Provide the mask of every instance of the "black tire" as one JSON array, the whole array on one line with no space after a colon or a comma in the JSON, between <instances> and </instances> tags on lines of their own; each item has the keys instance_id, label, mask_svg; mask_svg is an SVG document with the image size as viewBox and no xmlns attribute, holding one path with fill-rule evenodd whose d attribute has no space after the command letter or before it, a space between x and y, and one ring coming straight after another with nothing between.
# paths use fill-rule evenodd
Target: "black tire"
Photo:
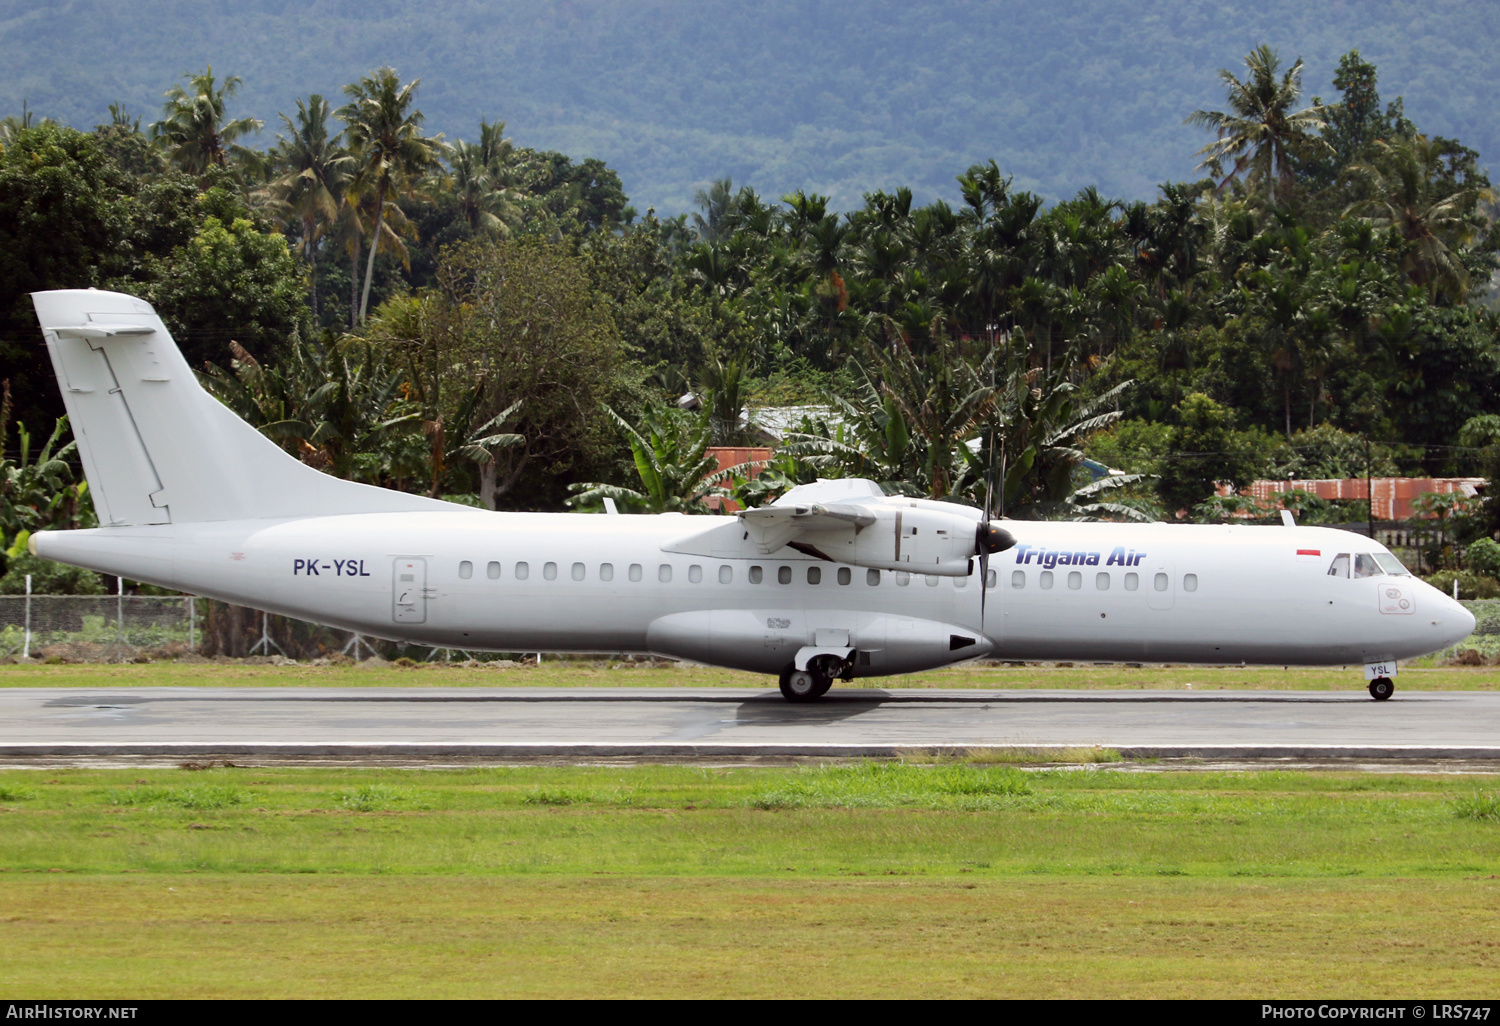
<instances>
[{"instance_id":1,"label":"black tire","mask_svg":"<svg viewBox=\"0 0 1500 1026\"><path fill-rule=\"evenodd\" d=\"M1380 677L1373 680L1369 683L1368 690L1372 698L1377 701L1384 701L1389 699L1395 691L1394 684L1389 678Z\"/></svg>"},{"instance_id":2,"label":"black tire","mask_svg":"<svg viewBox=\"0 0 1500 1026\"><path fill-rule=\"evenodd\" d=\"M820 676L818 685L816 692L815 697L820 698L825 695L831 688L834 682L832 678L824 677Z\"/></svg>"},{"instance_id":3,"label":"black tire","mask_svg":"<svg viewBox=\"0 0 1500 1026\"><path fill-rule=\"evenodd\" d=\"M793 666L789 666L780 675L780 690L784 698L790 702L806 702L816 700L823 692L819 690L820 682L824 679L808 671L799 671Z\"/></svg>"}]
</instances>

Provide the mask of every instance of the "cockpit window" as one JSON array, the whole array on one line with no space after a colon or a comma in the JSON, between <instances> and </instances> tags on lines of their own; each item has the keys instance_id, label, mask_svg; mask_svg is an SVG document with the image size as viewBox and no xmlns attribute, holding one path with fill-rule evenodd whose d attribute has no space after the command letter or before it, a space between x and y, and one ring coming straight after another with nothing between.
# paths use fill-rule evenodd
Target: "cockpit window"
<instances>
[{"instance_id":1,"label":"cockpit window","mask_svg":"<svg viewBox=\"0 0 1500 1026\"><path fill-rule=\"evenodd\" d=\"M1391 553L1374 553L1374 558L1383 570L1388 574L1410 576L1410 572Z\"/></svg>"},{"instance_id":2,"label":"cockpit window","mask_svg":"<svg viewBox=\"0 0 1500 1026\"><path fill-rule=\"evenodd\" d=\"M1346 553L1341 553L1335 556L1329 568L1328 575L1337 577L1348 578L1350 574L1350 554Z\"/></svg>"},{"instance_id":3,"label":"cockpit window","mask_svg":"<svg viewBox=\"0 0 1500 1026\"><path fill-rule=\"evenodd\" d=\"M1353 572L1353 578L1366 578L1379 575L1383 572L1376 562L1373 556L1367 553L1360 553L1355 556Z\"/></svg>"}]
</instances>

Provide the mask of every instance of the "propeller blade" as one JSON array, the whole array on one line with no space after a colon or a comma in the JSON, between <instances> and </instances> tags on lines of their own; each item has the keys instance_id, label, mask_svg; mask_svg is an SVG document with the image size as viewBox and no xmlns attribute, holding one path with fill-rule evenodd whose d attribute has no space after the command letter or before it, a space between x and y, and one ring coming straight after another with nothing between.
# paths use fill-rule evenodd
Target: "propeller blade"
<instances>
[{"instance_id":1,"label":"propeller blade","mask_svg":"<svg viewBox=\"0 0 1500 1026\"><path fill-rule=\"evenodd\" d=\"M981 578L981 629L985 624L989 569L989 556L994 553L1006 551L1016 544L1016 539L1008 530L1001 528L986 520L978 525L976 531L976 548L979 559Z\"/></svg>"}]
</instances>

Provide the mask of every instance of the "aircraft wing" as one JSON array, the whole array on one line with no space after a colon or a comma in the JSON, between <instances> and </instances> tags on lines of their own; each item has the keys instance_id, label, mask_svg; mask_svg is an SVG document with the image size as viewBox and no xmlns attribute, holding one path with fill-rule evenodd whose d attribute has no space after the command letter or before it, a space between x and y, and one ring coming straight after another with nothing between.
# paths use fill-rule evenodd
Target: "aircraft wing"
<instances>
[{"instance_id":1,"label":"aircraft wing","mask_svg":"<svg viewBox=\"0 0 1500 1026\"><path fill-rule=\"evenodd\" d=\"M811 503L781 506L775 505L740 512L738 516L761 554L768 554L805 535L837 531L855 534L876 522L876 516L869 510L856 505Z\"/></svg>"}]
</instances>

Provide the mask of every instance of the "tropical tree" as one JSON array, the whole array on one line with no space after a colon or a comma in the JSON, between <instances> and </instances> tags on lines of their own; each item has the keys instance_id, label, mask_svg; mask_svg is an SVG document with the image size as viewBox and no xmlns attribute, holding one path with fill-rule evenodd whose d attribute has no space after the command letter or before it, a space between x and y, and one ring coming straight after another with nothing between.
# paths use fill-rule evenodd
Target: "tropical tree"
<instances>
[{"instance_id":1,"label":"tropical tree","mask_svg":"<svg viewBox=\"0 0 1500 1026\"><path fill-rule=\"evenodd\" d=\"M32 439L24 424L16 423L19 445L18 458L11 458L8 436L13 412L10 381L3 381L3 396L0 400L0 501L0 548L23 548L31 533L43 529L63 529L96 525L91 504L84 501L87 494L87 482L74 482L74 472L68 461L76 456L76 441L62 442L69 432L67 416L58 418L51 434L39 450L33 451Z\"/></svg>"},{"instance_id":2,"label":"tropical tree","mask_svg":"<svg viewBox=\"0 0 1500 1026\"><path fill-rule=\"evenodd\" d=\"M1073 382L1076 354L1069 350L1049 371L1032 365L1024 340L1016 340L1007 351L992 356L991 373L999 378L994 409L981 431L982 444L962 451L971 466L970 479L975 482L970 498L991 507L992 513L1021 518L1053 517L1142 519L1142 514L1126 504L1109 502L1108 493L1141 482L1141 475L1115 475L1080 484L1079 472L1085 458L1083 447L1087 438L1120 420L1119 400L1135 383L1126 379L1090 398Z\"/></svg>"},{"instance_id":3,"label":"tropical tree","mask_svg":"<svg viewBox=\"0 0 1500 1026\"><path fill-rule=\"evenodd\" d=\"M1209 169L1216 177L1224 173L1225 163L1233 165L1218 187L1222 189L1248 169L1253 180L1264 186L1269 204L1275 206L1278 182L1291 189L1295 154L1328 146L1312 133L1324 126L1321 107L1294 110L1301 96L1303 63L1300 58L1278 78L1280 58L1268 45L1262 44L1244 58L1249 74L1243 82L1228 69L1221 69L1218 75L1227 88L1229 111L1194 111L1184 123L1212 129L1218 138L1198 152L1206 159L1198 166Z\"/></svg>"},{"instance_id":4,"label":"tropical tree","mask_svg":"<svg viewBox=\"0 0 1500 1026\"><path fill-rule=\"evenodd\" d=\"M710 243L720 242L733 233L741 202L749 190L743 188L736 194L731 178L726 177L712 182L707 190L699 189L695 194L694 202L702 213L693 213L692 219L701 239Z\"/></svg>"},{"instance_id":5,"label":"tropical tree","mask_svg":"<svg viewBox=\"0 0 1500 1026\"><path fill-rule=\"evenodd\" d=\"M1433 299L1443 296L1459 301L1467 294L1471 277L1461 257L1461 250L1478 234L1473 214L1480 201L1494 199L1493 189L1466 184L1445 192L1437 187L1447 146L1441 141L1417 135L1375 142L1372 161L1353 165L1347 171L1366 190L1366 197L1349 206L1345 214L1365 217L1376 230L1394 230L1404 242L1401 268L1413 283L1425 288Z\"/></svg>"},{"instance_id":6,"label":"tropical tree","mask_svg":"<svg viewBox=\"0 0 1500 1026\"><path fill-rule=\"evenodd\" d=\"M711 513L706 500L711 497L725 498L731 494L721 483L742 468L719 469L717 458L707 452L712 439L711 417L705 412L696 414L670 408L646 407L639 428L633 426L606 404L602 410L628 442L641 487L637 489L601 483L583 483L570 486L575 496L568 502L576 508L601 506L605 498L625 504L631 511L649 513L679 512L690 513Z\"/></svg>"},{"instance_id":7,"label":"tropical tree","mask_svg":"<svg viewBox=\"0 0 1500 1026\"><path fill-rule=\"evenodd\" d=\"M473 232L487 231L502 236L509 235L512 223L518 218L519 209L512 191L505 185L503 164L490 155L490 149L482 142L477 144L460 141L454 144L449 160L449 178L452 191L464 220Z\"/></svg>"},{"instance_id":8,"label":"tropical tree","mask_svg":"<svg viewBox=\"0 0 1500 1026\"><path fill-rule=\"evenodd\" d=\"M238 343L229 343L232 356L228 370L212 363L199 376L203 386L258 430L304 462L340 478L398 487L423 479L427 461L420 433L422 418L415 404L406 398L404 369L383 360L372 346L328 348L294 336L274 363L266 367Z\"/></svg>"},{"instance_id":9,"label":"tropical tree","mask_svg":"<svg viewBox=\"0 0 1500 1026\"><path fill-rule=\"evenodd\" d=\"M375 195L370 249L357 319L365 321L380 233L384 221L388 198L393 190L412 191L412 184L427 172L437 168L444 148L440 137L425 137L420 133L424 115L413 107L418 78L403 86L392 68L384 67L343 88L350 101L336 112L346 124L351 145L361 159L361 174Z\"/></svg>"},{"instance_id":10,"label":"tropical tree","mask_svg":"<svg viewBox=\"0 0 1500 1026\"><path fill-rule=\"evenodd\" d=\"M354 160L339 144L340 133L329 134L330 106L320 94L312 94L306 103L299 99L296 125L284 115L280 115L290 136L279 136L279 159L288 170L274 183L278 196L301 226L301 251L309 268L311 305L314 318L318 316L316 279L317 255L321 238L337 221L346 189L353 172Z\"/></svg>"},{"instance_id":11,"label":"tropical tree","mask_svg":"<svg viewBox=\"0 0 1500 1026\"><path fill-rule=\"evenodd\" d=\"M226 77L221 85L217 84L210 65L202 73L187 75L188 87L178 84L167 91L163 119L150 125L149 133L152 139L167 150L169 162L191 174L201 174L212 166L227 167L230 154L244 155L250 152L237 144L237 140L260 129L264 122L250 117L227 120L226 103L238 90L242 80L235 76Z\"/></svg>"}]
</instances>

